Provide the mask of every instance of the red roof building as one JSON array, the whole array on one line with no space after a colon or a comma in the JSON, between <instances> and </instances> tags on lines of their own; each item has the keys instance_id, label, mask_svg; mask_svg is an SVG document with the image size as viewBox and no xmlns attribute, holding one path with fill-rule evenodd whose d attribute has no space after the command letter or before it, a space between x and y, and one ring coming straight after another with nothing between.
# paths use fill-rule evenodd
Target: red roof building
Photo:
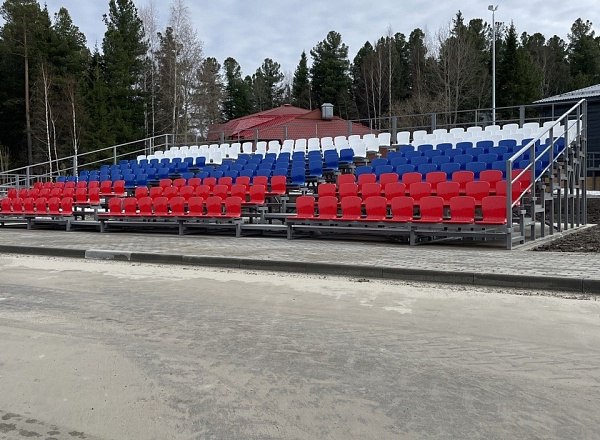
<instances>
[{"instance_id":1,"label":"red roof building","mask_svg":"<svg viewBox=\"0 0 600 440\"><path fill-rule=\"evenodd\" d=\"M301 138L347 136L351 134L360 135L378 132L359 123L351 122L335 116L330 119L323 119L321 109L309 110L286 104L276 108L235 119L222 124L213 125L210 129L208 135L208 141L232 140L236 141L269 140L278 140L282 142L287 139L295 140Z\"/></svg>"}]
</instances>

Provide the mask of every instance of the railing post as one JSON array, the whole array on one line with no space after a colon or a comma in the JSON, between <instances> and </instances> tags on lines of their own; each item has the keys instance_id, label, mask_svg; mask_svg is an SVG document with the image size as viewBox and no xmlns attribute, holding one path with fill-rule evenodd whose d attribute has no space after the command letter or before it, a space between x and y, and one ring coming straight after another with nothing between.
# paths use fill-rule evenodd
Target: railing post
<instances>
[{"instance_id":1,"label":"railing post","mask_svg":"<svg viewBox=\"0 0 600 440\"><path fill-rule=\"evenodd\" d=\"M284 131L283 136L284 134L283 139L286 140L288 139L288 129L287 125L283 127Z\"/></svg>"},{"instance_id":2,"label":"railing post","mask_svg":"<svg viewBox=\"0 0 600 440\"><path fill-rule=\"evenodd\" d=\"M116 165L117 163L117 149L116 145L114 146L113 147L113 164Z\"/></svg>"},{"instance_id":3,"label":"railing post","mask_svg":"<svg viewBox=\"0 0 600 440\"><path fill-rule=\"evenodd\" d=\"M347 121L347 133L348 133L347 135L348 137L352 135L352 121Z\"/></svg>"},{"instance_id":4,"label":"railing post","mask_svg":"<svg viewBox=\"0 0 600 440\"><path fill-rule=\"evenodd\" d=\"M76 153L73 157L73 176L78 176L78 156Z\"/></svg>"},{"instance_id":5,"label":"railing post","mask_svg":"<svg viewBox=\"0 0 600 440\"><path fill-rule=\"evenodd\" d=\"M583 206L582 213L583 217L582 221L584 225L587 225L587 179L588 175L587 166L588 168L587 161L587 100L583 102L583 135L582 139L583 161L583 191L582 195L583 199Z\"/></svg>"},{"instance_id":6,"label":"railing post","mask_svg":"<svg viewBox=\"0 0 600 440\"><path fill-rule=\"evenodd\" d=\"M221 131L220 136L220 144L223 144L225 139L224 133L225 132Z\"/></svg>"},{"instance_id":7,"label":"railing post","mask_svg":"<svg viewBox=\"0 0 600 440\"><path fill-rule=\"evenodd\" d=\"M507 225L506 223L507 231L507 241L506 246L508 250L512 249L513 239L512 241L513 231L512 206L512 163L509 158L506 162L506 182L507 186L506 191L506 213ZM521 231L522 235L525 231Z\"/></svg>"},{"instance_id":8,"label":"railing post","mask_svg":"<svg viewBox=\"0 0 600 440\"><path fill-rule=\"evenodd\" d=\"M31 175L30 166L27 166L26 169L26 183L27 187L31 187Z\"/></svg>"},{"instance_id":9,"label":"railing post","mask_svg":"<svg viewBox=\"0 0 600 440\"><path fill-rule=\"evenodd\" d=\"M391 121L392 123L391 129L391 133L392 145L396 143L397 138L398 126L398 121L396 116L393 116Z\"/></svg>"},{"instance_id":10,"label":"railing post","mask_svg":"<svg viewBox=\"0 0 600 440\"><path fill-rule=\"evenodd\" d=\"M431 116L431 131L435 130L437 127L437 115L436 113L432 113Z\"/></svg>"},{"instance_id":11,"label":"railing post","mask_svg":"<svg viewBox=\"0 0 600 440\"><path fill-rule=\"evenodd\" d=\"M549 136L551 140L549 153L550 171L550 181L549 185L551 205L549 212L550 214L550 235L554 235L554 223L555 217L554 212L555 208L554 203L554 185L555 169L556 167L554 161L554 148L556 141L554 138L554 125L550 129ZM545 198L545 193L541 195ZM541 226L544 227L544 225Z\"/></svg>"},{"instance_id":12,"label":"railing post","mask_svg":"<svg viewBox=\"0 0 600 440\"><path fill-rule=\"evenodd\" d=\"M523 105L519 106L519 111L520 115L519 116L520 124L521 128L525 122L525 107L526 106Z\"/></svg>"}]
</instances>

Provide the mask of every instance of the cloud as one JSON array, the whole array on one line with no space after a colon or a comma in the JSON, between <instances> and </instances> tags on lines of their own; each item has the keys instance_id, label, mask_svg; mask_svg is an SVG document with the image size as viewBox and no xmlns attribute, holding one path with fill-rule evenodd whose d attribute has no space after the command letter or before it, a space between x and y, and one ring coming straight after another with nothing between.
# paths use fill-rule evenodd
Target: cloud
<instances>
[{"instance_id":1,"label":"cloud","mask_svg":"<svg viewBox=\"0 0 600 440\"><path fill-rule=\"evenodd\" d=\"M513 20L518 32L542 32L547 38L556 34L566 39L572 23L580 17L600 25L600 10L597 6L597 0L580 0L576 2L565 2L561 0L464 0L460 2L436 2L417 0L379 0L375 2L360 0L256 0L252 1L228 0L211 1L205 0L186 0L191 12L192 22L204 44L205 55L215 57L221 62L230 55L239 62L245 75L253 73L267 56L280 63L284 71L294 71L303 50L307 53L333 29L342 34L343 41L350 47L349 56L351 60L365 41L373 41L386 34L389 27L408 36L412 30L419 27L434 35L441 27L447 27L460 8L467 21L473 18L481 18L490 23L491 15L487 9L489 3L499 4L495 20L509 24ZM68 8L75 23L86 34L90 48L101 43L104 32L102 16L108 9L108 1L46 0L52 14L62 5ZM162 26L167 22L169 11L168 1L155 0ZM151 0L134 0L139 9Z\"/></svg>"}]
</instances>

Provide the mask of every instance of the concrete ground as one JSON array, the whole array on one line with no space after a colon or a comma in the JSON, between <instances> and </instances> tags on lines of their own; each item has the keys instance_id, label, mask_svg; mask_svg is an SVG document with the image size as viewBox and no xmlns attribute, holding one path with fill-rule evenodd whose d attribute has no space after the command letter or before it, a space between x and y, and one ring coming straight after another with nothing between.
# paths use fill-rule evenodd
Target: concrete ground
<instances>
[{"instance_id":1,"label":"concrete ground","mask_svg":"<svg viewBox=\"0 0 600 440\"><path fill-rule=\"evenodd\" d=\"M600 306L594 297L584 301L532 295L541 292L427 284L357 278L276 273L9 255L0 256L0 439L386 439L531 439L596 439L600 437Z\"/></svg>"}]
</instances>

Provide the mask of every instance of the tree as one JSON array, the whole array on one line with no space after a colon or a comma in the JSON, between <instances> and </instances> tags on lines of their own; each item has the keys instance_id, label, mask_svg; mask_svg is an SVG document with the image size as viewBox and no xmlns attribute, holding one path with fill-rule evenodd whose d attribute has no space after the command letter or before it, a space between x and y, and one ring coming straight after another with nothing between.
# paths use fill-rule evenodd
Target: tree
<instances>
[{"instance_id":1,"label":"tree","mask_svg":"<svg viewBox=\"0 0 600 440\"><path fill-rule=\"evenodd\" d=\"M266 58L260 68L257 70L252 79L254 100L257 110L261 111L273 108L282 104L284 91L283 84L284 75L280 70L280 64L275 62L271 58Z\"/></svg>"},{"instance_id":2,"label":"tree","mask_svg":"<svg viewBox=\"0 0 600 440\"><path fill-rule=\"evenodd\" d=\"M147 51L147 44L144 38L143 25L132 0L109 0L109 14L104 16L104 21L107 28L102 44L103 52L103 65L104 77L108 87L107 107L112 123L112 137L116 143L126 142L141 138L144 131L144 102L143 85L144 57Z\"/></svg>"},{"instance_id":3,"label":"tree","mask_svg":"<svg viewBox=\"0 0 600 440\"><path fill-rule=\"evenodd\" d=\"M208 130L211 125L221 122L223 118L223 102L224 90L223 81L220 73L221 67L216 58L208 57L202 63L198 72L198 87L196 91L196 97L195 101L198 114L197 116L199 123L198 131L204 137L208 134Z\"/></svg>"},{"instance_id":4,"label":"tree","mask_svg":"<svg viewBox=\"0 0 600 440\"><path fill-rule=\"evenodd\" d=\"M293 105L303 108L312 109L311 94L311 89L308 65L307 56L304 50L301 55L300 60L293 77L292 90L292 101Z\"/></svg>"},{"instance_id":5,"label":"tree","mask_svg":"<svg viewBox=\"0 0 600 440\"><path fill-rule=\"evenodd\" d=\"M235 59L229 57L224 61L223 66L225 81L225 88L224 113L226 119L229 120L250 114L252 110L252 100L251 96L252 84L252 80L249 76L243 79L241 75L241 68Z\"/></svg>"},{"instance_id":6,"label":"tree","mask_svg":"<svg viewBox=\"0 0 600 440\"><path fill-rule=\"evenodd\" d=\"M596 38L590 21L584 21L579 17L571 27L571 31L568 36L569 40L568 56L573 84L573 88L581 88L595 84L600 81L600 38Z\"/></svg>"},{"instance_id":7,"label":"tree","mask_svg":"<svg viewBox=\"0 0 600 440\"><path fill-rule=\"evenodd\" d=\"M313 59L312 65L310 69L313 95L315 103L320 105L326 102L332 103L337 110L337 114L344 115L347 119L352 112L351 97L350 93L351 85L351 80L349 74L348 46L343 43L341 35L334 31L330 31L324 40L318 43L310 52Z\"/></svg>"}]
</instances>

